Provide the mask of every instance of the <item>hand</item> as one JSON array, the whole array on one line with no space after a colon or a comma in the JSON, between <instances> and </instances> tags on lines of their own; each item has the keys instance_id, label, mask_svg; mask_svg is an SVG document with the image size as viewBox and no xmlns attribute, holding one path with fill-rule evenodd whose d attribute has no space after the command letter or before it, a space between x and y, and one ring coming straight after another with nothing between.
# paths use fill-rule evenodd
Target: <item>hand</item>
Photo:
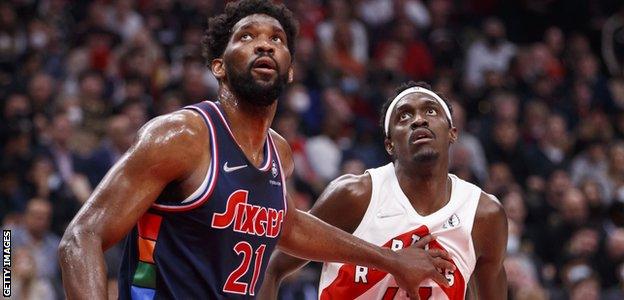
<instances>
[{"instance_id":1,"label":"hand","mask_svg":"<svg viewBox=\"0 0 624 300\"><path fill-rule=\"evenodd\" d=\"M395 267L391 272L400 288L406 291L410 299L419 299L419 284L426 279L430 278L436 282L439 286L449 287L448 280L437 270L455 270L455 266L451 262L451 258L447 252L439 249L431 249L425 250L425 246L434 239L431 235L423 236L418 242L407 248L396 251Z\"/></svg>"}]
</instances>

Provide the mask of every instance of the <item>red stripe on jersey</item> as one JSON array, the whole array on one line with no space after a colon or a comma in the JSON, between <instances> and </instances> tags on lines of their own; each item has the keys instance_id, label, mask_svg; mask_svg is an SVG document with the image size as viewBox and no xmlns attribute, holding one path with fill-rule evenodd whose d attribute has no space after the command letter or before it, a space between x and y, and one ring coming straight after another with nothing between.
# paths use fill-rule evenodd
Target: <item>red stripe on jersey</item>
<instances>
[{"instance_id":1,"label":"red stripe on jersey","mask_svg":"<svg viewBox=\"0 0 624 300\"><path fill-rule=\"evenodd\" d=\"M145 213L138 221L138 233L140 237L154 241L156 242L160 228L160 226L163 218L159 215L149 213Z\"/></svg>"},{"instance_id":2,"label":"red stripe on jersey","mask_svg":"<svg viewBox=\"0 0 624 300\"><path fill-rule=\"evenodd\" d=\"M389 274L386 272L370 268L369 269L366 277L367 283L360 282L356 283L355 280L356 266L349 264L343 264L339 270L337 276L331 284L321 291L320 300L341 299L354 299L362 295L372 288ZM451 300L459 300L464 299L465 287L465 280L457 267L453 274L454 278L454 283L450 288L440 287ZM399 240L404 244L403 248L410 246L413 241L413 234L421 237L429 234L429 229L423 225L411 231L402 234L385 243L382 247L389 248L392 246L393 240ZM430 249L440 249L445 250L438 242L434 240L428 244Z\"/></svg>"}]
</instances>

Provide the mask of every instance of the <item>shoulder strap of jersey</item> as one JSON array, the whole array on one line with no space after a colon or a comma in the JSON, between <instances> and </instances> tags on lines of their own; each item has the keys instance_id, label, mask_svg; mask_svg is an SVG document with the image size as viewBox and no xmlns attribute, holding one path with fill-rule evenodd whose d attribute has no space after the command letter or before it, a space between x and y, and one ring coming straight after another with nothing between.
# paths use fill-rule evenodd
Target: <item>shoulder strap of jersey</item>
<instances>
[{"instance_id":1,"label":"shoulder strap of jersey","mask_svg":"<svg viewBox=\"0 0 624 300\"><path fill-rule=\"evenodd\" d=\"M209 113L210 109L205 102L195 104L184 107L184 109L188 109L199 113L202 117L209 131L211 157L211 161L207 172L199 187L190 195L181 201L168 201L168 199L158 199L151 207L158 210L173 212L179 212L191 210L203 204L208 199L209 199L216 186L218 175L218 165L219 159L218 142L214 119Z\"/></svg>"}]
</instances>

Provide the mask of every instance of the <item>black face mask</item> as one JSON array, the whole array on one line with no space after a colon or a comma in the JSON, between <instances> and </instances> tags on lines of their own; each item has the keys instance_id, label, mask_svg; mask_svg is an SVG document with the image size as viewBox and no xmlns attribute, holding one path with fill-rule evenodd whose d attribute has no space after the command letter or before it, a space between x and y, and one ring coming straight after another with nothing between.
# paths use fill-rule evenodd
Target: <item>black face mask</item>
<instances>
[{"instance_id":1,"label":"black face mask","mask_svg":"<svg viewBox=\"0 0 624 300\"><path fill-rule=\"evenodd\" d=\"M497 46L502 42L502 38L493 36L487 36L486 39L486 41L488 45L494 47L492 46Z\"/></svg>"},{"instance_id":2,"label":"black face mask","mask_svg":"<svg viewBox=\"0 0 624 300\"><path fill-rule=\"evenodd\" d=\"M276 65L276 69L278 76L276 80L271 85L262 85L258 84L251 74L254 61L249 64L249 66L245 72L237 73L227 66L230 64L226 64L225 72L230 84L232 91L240 100L257 106L265 107L274 103L281 94L288 82L288 73L282 75L279 68L279 65Z\"/></svg>"}]
</instances>

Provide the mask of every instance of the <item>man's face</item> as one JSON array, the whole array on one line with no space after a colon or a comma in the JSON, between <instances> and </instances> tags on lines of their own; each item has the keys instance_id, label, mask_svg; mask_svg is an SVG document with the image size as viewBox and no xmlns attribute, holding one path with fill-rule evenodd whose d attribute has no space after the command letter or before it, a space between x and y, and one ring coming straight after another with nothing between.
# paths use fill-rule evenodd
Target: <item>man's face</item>
<instances>
[{"instance_id":1,"label":"man's face","mask_svg":"<svg viewBox=\"0 0 624 300\"><path fill-rule=\"evenodd\" d=\"M26 226L31 234L38 238L43 237L48 230L50 225L50 220L52 212L51 204L45 201L36 200L30 202L27 206L26 212L24 217Z\"/></svg>"},{"instance_id":2,"label":"man's face","mask_svg":"<svg viewBox=\"0 0 624 300\"><path fill-rule=\"evenodd\" d=\"M437 161L440 156L448 157L448 151L450 144L456 140L457 136L457 131L455 127L450 127L443 108L434 98L428 95L419 93L413 93L402 98L396 105L390 120L390 131L391 137L386 140L386 150L395 156L396 160L400 161L425 163Z\"/></svg>"},{"instance_id":3,"label":"man's face","mask_svg":"<svg viewBox=\"0 0 624 300\"><path fill-rule=\"evenodd\" d=\"M232 35L223 55L222 61L225 72L225 79L229 84L231 90L240 100L261 106L267 106L274 103L292 77L291 56L287 44L287 36L278 20L263 14L253 14L242 19L233 26Z\"/></svg>"}]
</instances>

